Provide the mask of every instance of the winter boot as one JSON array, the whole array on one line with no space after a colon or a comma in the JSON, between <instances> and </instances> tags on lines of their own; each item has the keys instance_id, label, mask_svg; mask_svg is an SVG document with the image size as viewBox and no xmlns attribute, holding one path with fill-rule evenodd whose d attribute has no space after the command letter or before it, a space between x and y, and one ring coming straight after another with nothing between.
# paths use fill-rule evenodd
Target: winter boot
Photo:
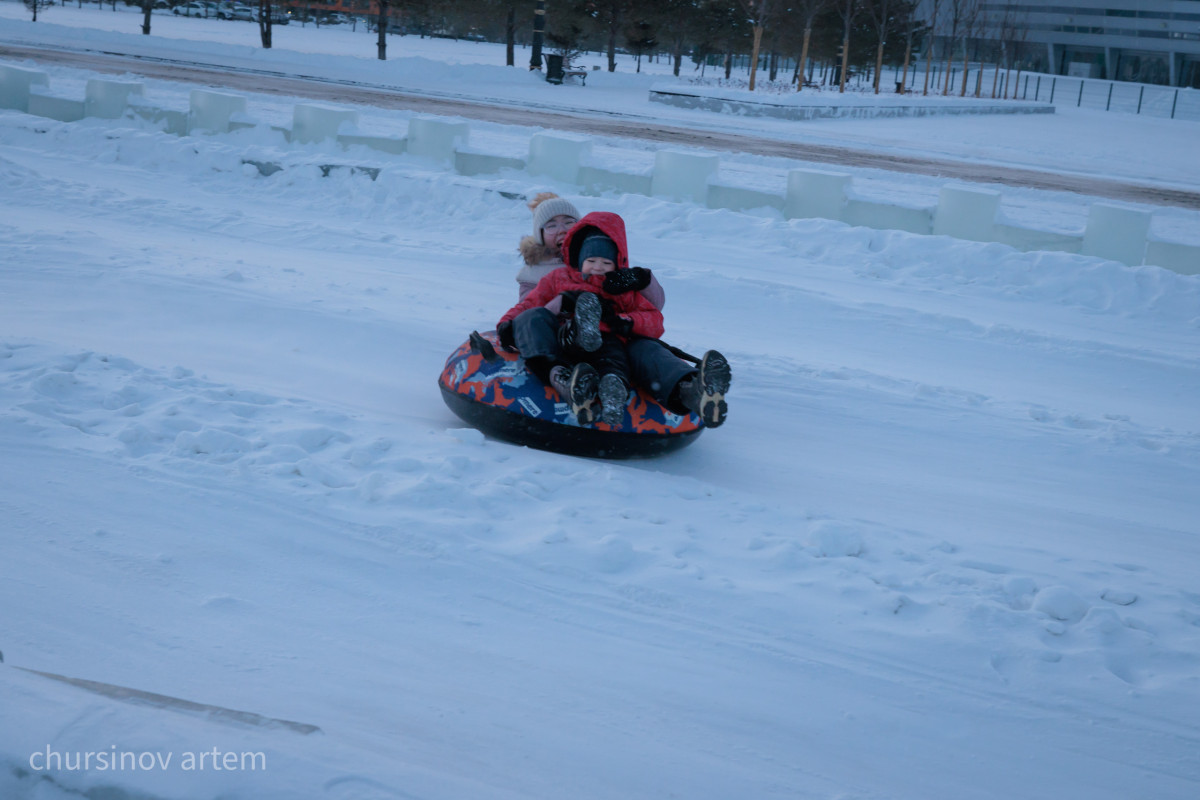
<instances>
[{"instance_id":1,"label":"winter boot","mask_svg":"<svg viewBox=\"0 0 1200 800\"><path fill-rule=\"evenodd\" d=\"M576 365L571 375L568 389L567 398L572 412L581 426L596 422L598 409L596 407L599 401L598 393L599 385L599 377L597 372L590 364L582 363Z\"/></svg>"},{"instance_id":2,"label":"winter boot","mask_svg":"<svg viewBox=\"0 0 1200 800\"><path fill-rule=\"evenodd\" d=\"M599 349L602 343L601 333L599 327L602 311L599 296L590 292L583 292L577 298L572 319L560 329L560 343L565 350L576 349L591 353Z\"/></svg>"},{"instance_id":3,"label":"winter boot","mask_svg":"<svg viewBox=\"0 0 1200 800\"><path fill-rule=\"evenodd\" d=\"M570 396L571 369L563 365L556 365L549 371L548 382L565 402Z\"/></svg>"},{"instance_id":4,"label":"winter boot","mask_svg":"<svg viewBox=\"0 0 1200 800\"><path fill-rule=\"evenodd\" d=\"M623 420L628 398L628 389L623 381L618 375L609 373L602 376L599 382L599 396L602 410L601 421L612 426L618 426Z\"/></svg>"},{"instance_id":5,"label":"winter boot","mask_svg":"<svg viewBox=\"0 0 1200 800\"><path fill-rule=\"evenodd\" d=\"M679 399L683 406L700 416L707 427L713 428L718 427L725 421L727 414L727 405L723 397L731 384L731 368L724 356L718 352L710 350L703 355L697 374L680 382L678 387Z\"/></svg>"}]
</instances>

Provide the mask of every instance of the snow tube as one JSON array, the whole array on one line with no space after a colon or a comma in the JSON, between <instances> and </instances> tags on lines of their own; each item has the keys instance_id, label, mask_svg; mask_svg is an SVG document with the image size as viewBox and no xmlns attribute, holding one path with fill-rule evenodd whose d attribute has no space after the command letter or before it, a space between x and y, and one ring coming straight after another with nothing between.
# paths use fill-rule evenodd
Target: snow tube
<instances>
[{"instance_id":1,"label":"snow tube","mask_svg":"<svg viewBox=\"0 0 1200 800\"><path fill-rule=\"evenodd\" d=\"M694 441L705 428L696 414L679 415L669 411L640 389L631 390L623 421L614 427L601 422L581 426L557 392L528 371L521 356L501 349L495 333L473 334L447 360L438 382L446 405L464 421L486 434L514 443L567 454L603 458L631 458L656 456L682 448Z\"/></svg>"}]
</instances>

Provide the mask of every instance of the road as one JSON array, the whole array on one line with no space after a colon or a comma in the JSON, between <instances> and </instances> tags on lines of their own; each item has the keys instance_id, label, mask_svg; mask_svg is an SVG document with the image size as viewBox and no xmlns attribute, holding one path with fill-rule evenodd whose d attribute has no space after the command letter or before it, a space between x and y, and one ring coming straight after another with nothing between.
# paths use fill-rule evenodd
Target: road
<instances>
[{"instance_id":1,"label":"road","mask_svg":"<svg viewBox=\"0 0 1200 800\"><path fill-rule=\"evenodd\" d=\"M1073 193L1125 201L1200 210L1200 193L1116 180L954 160L884 154L847 147L780 141L758 136L669 126L638 116L594 116L539 109L537 119L540 127L587 134L646 140L664 144L777 157L837 165L942 177L955 180ZM244 70L192 61L154 59L117 53L0 44L0 57L32 60L40 63L114 73L132 72L150 78L200 84L257 93L302 97L315 100L366 105L520 126L529 124L529 107L417 94L394 89L313 77Z\"/></svg>"}]
</instances>

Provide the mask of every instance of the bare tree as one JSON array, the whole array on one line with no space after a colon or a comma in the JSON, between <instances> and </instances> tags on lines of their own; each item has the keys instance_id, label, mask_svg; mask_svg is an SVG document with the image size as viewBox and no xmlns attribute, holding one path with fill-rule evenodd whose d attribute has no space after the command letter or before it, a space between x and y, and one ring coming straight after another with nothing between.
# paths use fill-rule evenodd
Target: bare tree
<instances>
[{"instance_id":1,"label":"bare tree","mask_svg":"<svg viewBox=\"0 0 1200 800\"><path fill-rule=\"evenodd\" d=\"M985 9L982 15L983 19L983 27L985 32L995 31L998 46L992 49L995 55L995 67L993 71L993 84L990 97L995 100L999 87L999 76L1001 67L1005 59L1005 44L1004 29L1013 12L1012 6L1005 6L1001 15L996 17L989 13L989 9Z\"/></svg>"},{"instance_id":2,"label":"bare tree","mask_svg":"<svg viewBox=\"0 0 1200 800\"><path fill-rule=\"evenodd\" d=\"M962 31L962 42L963 72L960 96L965 97L967 92L969 68L969 42L976 34L980 22L981 6L980 0L962 0L963 4ZM977 82L976 96L978 96L979 90Z\"/></svg>"},{"instance_id":3,"label":"bare tree","mask_svg":"<svg viewBox=\"0 0 1200 800\"><path fill-rule=\"evenodd\" d=\"M904 16L905 36L905 52L903 63L902 77L900 82L899 91L903 94L908 91L908 74L911 62L913 41L917 27L916 2L901 3Z\"/></svg>"},{"instance_id":4,"label":"bare tree","mask_svg":"<svg viewBox=\"0 0 1200 800\"><path fill-rule=\"evenodd\" d=\"M1010 83L1008 79L1012 68L1012 64L1020 55L1029 32L1029 24L1027 12L1014 10L1014 14L1003 38L1006 54L1005 88L1002 94L1007 97L1011 90L1011 98L1016 99L1016 85L1020 79L1021 64L1018 60L1016 81Z\"/></svg>"},{"instance_id":5,"label":"bare tree","mask_svg":"<svg viewBox=\"0 0 1200 800\"><path fill-rule=\"evenodd\" d=\"M843 19L843 34L841 60L839 79L839 93L845 93L846 73L848 67L850 34L853 20L860 8L859 4L860 0L840 0L837 8L839 16Z\"/></svg>"},{"instance_id":6,"label":"bare tree","mask_svg":"<svg viewBox=\"0 0 1200 800\"><path fill-rule=\"evenodd\" d=\"M804 74L804 68L807 62L813 28L816 18L829 7L830 0L798 0L792 4L792 11L800 16L803 22L803 37L801 51L797 66L799 78L797 82L797 92L801 91L806 81Z\"/></svg>"},{"instance_id":7,"label":"bare tree","mask_svg":"<svg viewBox=\"0 0 1200 800\"><path fill-rule=\"evenodd\" d=\"M948 0L948 8L950 19L949 34L946 38L945 73L942 93L944 97L949 95L951 78L951 69L954 45L957 41L964 22L964 18L967 6L970 0Z\"/></svg>"},{"instance_id":8,"label":"bare tree","mask_svg":"<svg viewBox=\"0 0 1200 800\"><path fill-rule=\"evenodd\" d=\"M862 0L863 6L876 30L877 36L877 43L873 92L878 95L880 91L880 74L882 66L883 56L889 24L891 0Z\"/></svg>"},{"instance_id":9,"label":"bare tree","mask_svg":"<svg viewBox=\"0 0 1200 800\"><path fill-rule=\"evenodd\" d=\"M38 20L38 14L40 10L47 8L53 4L53 0L23 0L25 7L32 12L32 21L35 22Z\"/></svg>"},{"instance_id":10,"label":"bare tree","mask_svg":"<svg viewBox=\"0 0 1200 800\"><path fill-rule=\"evenodd\" d=\"M767 25L773 5L773 0L740 0L742 6L748 15L753 34L753 40L750 63L749 91L754 91L756 86L756 76L763 33Z\"/></svg>"},{"instance_id":11,"label":"bare tree","mask_svg":"<svg viewBox=\"0 0 1200 800\"><path fill-rule=\"evenodd\" d=\"M943 0L928 0L930 10L929 31L925 47L925 69L923 95L928 96L929 90L931 60L938 30L939 16Z\"/></svg>"}]
</instances>

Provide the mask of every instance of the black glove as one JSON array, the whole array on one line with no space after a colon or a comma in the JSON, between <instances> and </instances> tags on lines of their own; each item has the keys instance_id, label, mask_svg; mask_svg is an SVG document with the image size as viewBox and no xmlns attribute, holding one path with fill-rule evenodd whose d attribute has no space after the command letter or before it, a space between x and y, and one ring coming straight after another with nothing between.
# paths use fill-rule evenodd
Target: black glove
<instances>
[{"instance_id":1,"label":"black glove","mask_svg":"<svg viewBox=\"0 0 1200 800\"><path fill-rule=\"evenodd\" d=\"M499 341L502 347L508 350L517 350L513 330L513 323L510 319L497 325L497 333Z\"/></svg>"},{"instance_id":2,"label":"black glove","mask_svg":"<svg viewBox=\"0 0 1200 800\"><path fill-rule=\"evenodd\" d=\"M633 327L633 322L618 315L615 307L611 300L604 298L600 298L601 306L601 322L607 325L610 331L620 336L628 336L632 333Z\"/></svg>"},{"instance_id":3,"label":"black glove","mask_svg":"<svg viewBox=\"0 0 1200 800\"><path fill-rule=\"evenodd\" d=\"M563 291L559 296L561 301L560 313L567 314L573 314L580 291L578 290Z\"/></svg>"},{"instance_id":4,"label":"black glove","mask_svg":"<svg viewBox=\"0 0 1200 800\"><path fill-rule=\"evenodd\" d=\"M640 291L649 286L651 279L651 270L641 267L633 267L625 269L619 269L608 272L601 287L606 293L615 295L631 291Z\"/></svg>"}]
</instances>

